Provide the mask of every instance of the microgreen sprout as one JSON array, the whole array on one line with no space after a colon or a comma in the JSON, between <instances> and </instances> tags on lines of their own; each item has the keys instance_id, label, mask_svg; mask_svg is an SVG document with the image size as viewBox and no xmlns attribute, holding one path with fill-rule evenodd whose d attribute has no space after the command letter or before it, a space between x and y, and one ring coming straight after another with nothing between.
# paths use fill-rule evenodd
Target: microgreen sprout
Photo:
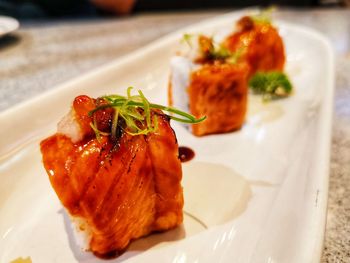
<instances>
[{"instance_id":1,"label":"microgreen sprout","mask_svg":"<svg viewBox=\"0 0 350 263\"><path fill-rule=\"evenodd\" d=\"M276 9L276 7L275 6L271 6L265 9L260 10L260 12L258 14L254 15L251 16L251 18L254 22L258 23L267 24L271 24L271 18L272 14Z\"/></svg>"},{"instance_id":2,"label":"microgreen sprout","mask_svg":"<svg viewBox=\"0 0 350 263\"><path fill-rule=\"evenodd\" d=\"M237 63L239 58L243 53L245 46L236 51L231 51L222 44L214 41L213 37L209 37L202 35L188 34L184 34L182 39L182 43L183 42L187 43L190 48L193 48L193 42L194 37L197 37L199 46L199 49L201 53L201 57L198 59L218 60L225 61L226 63L233 64Z\"/></svg>"},{"instance_id":3,"label":"microgreen sprout","mask_svg":"<svg viewBox=\"0 0 350 263\"><path fill-rule=\"evenodd\" d=\"M238 60L242 54L245 48L246 47L242 47L236 51L233 52L231 51L223 45L221 44L214 43L213 45L213 49L210 52L210 58L216 60L223 60L227 63L232 64L236 64Z\"/></svg>"},{"instance_id":4,"label":"microgreen sprout","mask_svg":"<svg viewBox=\"0 0 350 263\"><path fill-rule=\"evenodd\" d=\"M188 46L192 48L192 40L195 35L186 33L183 35L183 39L182 37L181 42L188 44Z\"/></svg>"},{"instance_id":5,"label":"microgreen sprout","mask_svg":"<svg viewBox=\"0 0 350 263\"><path fill-rule=\"evenodd\" d=\"M94 117L94 121L90 123L90 127L92 128L95 133L96 137L99 142L101 142L101 135L106 136L107 136L110 134L105 132L100 131L97 127L96 119Z\"/></svg>"},{"instance_id":6,"label":"microgreen sprout","mask_svg":"<svg viewBox=\"0 0 350 263\"><path fill-rule=\"evenodd\" d=\"M158 109L167 112L166 116L174 120L185 123L195 124L205 120L205 116L201 118L197 118L192 115L179 110L175 108L152 103L149 102L144 95L141 90L138 91L138 95L131 95L132 86L127 89L127 96L115 95L109 95L101 97L107 102L96 107L96 108L89 112L89 116L93 118L95 112L105 109L110 108L114 109L114 114L111 127L111 135L112 139L116 139L119 122L122 119L125 123L125 127L121 127L125 132L131 135L139 135L154 132L158 129L158 123L156 114L152 114L152 110ZM98 130L96 122L94 118L94 122L90 123L90 125L94 131L98 140L100 140L102 135L109 135L109 133L104 133Z\"/></svg>"}]
</instances>

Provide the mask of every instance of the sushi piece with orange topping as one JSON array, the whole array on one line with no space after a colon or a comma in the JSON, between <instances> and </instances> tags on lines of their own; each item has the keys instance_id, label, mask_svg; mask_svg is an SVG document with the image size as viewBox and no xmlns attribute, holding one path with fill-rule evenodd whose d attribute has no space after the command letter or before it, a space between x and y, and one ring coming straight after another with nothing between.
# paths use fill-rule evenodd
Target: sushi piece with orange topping
<instances>
[{"instance_id":1,"label":"sushi piece with orange topping","mask_svg":"<svg viewBox=\"0 0 350 263\"><path fill-rule=\"evenodd\" d=\"M285 54L283 42L277 30L271 23L264 13L252 17L244 16L238 21L236 31L219 40L213 37L184 35L184 40L190 43L192 51L187 54L181 54L173 57L170 62L171 72L169 83L169 104L184 110L188 110L195 116L207 115L207 121L195 126L190 127L193 134L199 136L229 132L240 129L244 123L247 106L248 81L257 73L272 72L282 72L285 62ZM191 38L197 40L194 44L190 42Z\"/></svg>"},{"instance_id":2,"label":"sushi piece with orange topping","mask_svg":"<svg viewBox=\"0 0 350 263\"><path fill-rule=\"evenodd\" d=\"M226 38L223 43L223 46L232 52L240 52L239 60L248 63L250 67L249 77L253 76L256 72L279 71L283 71L285 60L285 53L283 41L276 28L272 25L270 21L266 19L262 19L259 17L244 16L236 23L237 30Z\"/></svg>"},{"instance_id":3,"label":"sushi piece with orange topping","mask_svg":"<svg viewBox=\"0 0 350 263\"><path fill-rule=\"evenodd\" d=\"M240 129L244 123L247 106L249 64L237 60L236 53L230 52L221 45L216 46L213 39L202 35L198 37L199 55L194 59L184 56L174 56L171 60L171 74L169 82L169 104L174 106L183 110L188 110L195 116L206 116L207 118L205 122L190 127L192 133L197 136L230 132Z\"/></svg>"},{"instance_id":4,"label":"sushi piece with orange topping","mask_svg":"<svg viewBox=\"0 0 350 263\"><path fill-rule=\"evenodd\" d=\"M95 99L84 95L75 97L71 111L59 122L57 133L43 140L40 144L44 165L52 186L61 202L82 234L86 236L83 247L98 255L103 256L113 253L119 253L126 249L131 241L156 231L164 231L177 227L183 221L183 194L181 184L182 172L176 136L170 125L170 119L175 117L165 114L162 110L166 110L176 114L178 120L192 122L201 121L188 114L183 113L171 108L149 103L140 90L139 96L131 96L128 90L128 96L113 95Z\"/></svg>"}]
</instances>

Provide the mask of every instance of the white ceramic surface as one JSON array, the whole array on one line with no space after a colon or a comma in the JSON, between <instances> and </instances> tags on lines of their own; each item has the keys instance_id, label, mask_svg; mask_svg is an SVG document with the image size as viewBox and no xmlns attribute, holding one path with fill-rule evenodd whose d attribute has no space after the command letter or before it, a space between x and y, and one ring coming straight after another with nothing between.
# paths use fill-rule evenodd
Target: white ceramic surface
<instances>
[{"instance_id":1,"label":"white ceramic surface","mask_svg":"<svg viewBox=\"0 0 350 263\"><path fill-rule=\"evenodd\" d=\"M295 87L295 93L290 98L263 104L260 97L250 95L247 120L242 130L233 133L195 138L181 125L173 123L180 145L189 146L196 151L195 159L183 165L183 181L185 196L185 218L184 225L175 230L134 241L127 251L113 262L319 262L322 248L327 200L331 118L334 80L333 55L328 40L311 29L276 21L286 45L287 57L286 69ZM16 258L30 256L35 263L48 262L100 262L93 255L82 251L75 245L67 217L52 189L41 163L41 157L38 145L41 139L53 133L57 122L69 108L75 95L86 94L93 96L109 93L124 93L127 86L141 87L152 102L166 103L169 60L176 49L182 33L204 32L209 33L230 29L243 12L236 12L195 25L165 37L140 50L101 68L78 78L32 100L8 110L0 114L0 181L0 262L8 262Z\"/></svg>"},{"instance_id":2,"label":"white ceramic surface","mask_svg":"<svg viewBox=\"0 0 350 263\"><path fill-rule=\"evenodd\" d=\"M18 29L19 25L19 22L15 19L11 17L4 16L0 16L0 37L7 34L12 32Z\"/></svg>"}]
</instances>

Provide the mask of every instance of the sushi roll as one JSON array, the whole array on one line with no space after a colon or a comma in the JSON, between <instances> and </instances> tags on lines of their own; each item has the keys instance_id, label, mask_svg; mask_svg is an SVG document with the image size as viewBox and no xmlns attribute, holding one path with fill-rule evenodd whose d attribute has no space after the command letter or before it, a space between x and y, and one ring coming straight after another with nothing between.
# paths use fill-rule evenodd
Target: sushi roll
<instances>
[{"instance_id":1,"label":"sushi roll","mask_svg":"<svg viewBox=\"0 0 350 263\"><path fill-rule=\"evenodd\" d=\"M250 68L249 77L253 76L256 72L279 71L283 71L285 60L285 53L283 41L277 30L273 25L270 20L262 15L255 16L244 16L237 22L235 31L224 40L223 46L232 52L240 51L239 61L243 61L249 64Z\"/></svg>"},{"instance_id":2,"label":"sushi roll","mask_svg":"<svg viewBox=\"0 0 350 263\"><path fill-rule=\"evenodd\" d=\"M183 52L173 57L170 62L169 97L169 104L184 110L188 110L195 116L207 116L207 121L198 125L189 127L194 135L199 136L229 132L240 129L244 123L247 106L248 81L257 73L272 72L282 72L285 61L284 45L281 36L263 12L255 16L246 16L241 18L236 25L237 30L218 39L201 35L192 37L191 52ZM190 35L185 34L184 39L189 42Z\"/></svg>"},{"instance_id":3,"label":"sushi roll","mask_svg":"<svg viewBox=\"0 0 350 263\"><path fill-rule=\"evenodd\" d=\"M188 111L195 116L207 116L206 121L197 125L190 125L189 128L194 135L199 136L229 132L240 129L244 122L247 105L248 82L249 66L246 62L236 62L236 54L225 49L221 45L216 47L213 39L202 35L197 38L199 54L194 58L186 55L178 55L173 57L170 62L171 73L169 81L169 104L185 111Z\"/></svg>"},{"instance_id":4,"label":"sushi roll","mask_svg":"<svg viewBox=\"0 0 350 263\"><path fill-rule=\"evenodd\" d=\"M119 253L126 249L131 241L156 231L164 231L177 227L183 221L183 195L181 183L182 173L176 136L170 125L170 116L165 114L161 109L173 110L156 104L150 104L140 91L139 95L130 96L130 89L127 97L116 95L107 96L96 99L83 95L75 98L70 112L59 122L57 133L43 140L40 144L44 166L52 186L80 233L84 235L85 248L100 256L104 256L113 253ZM197 120L191 116L183 113L189 122Z\"/></svg>"}]
</instances>

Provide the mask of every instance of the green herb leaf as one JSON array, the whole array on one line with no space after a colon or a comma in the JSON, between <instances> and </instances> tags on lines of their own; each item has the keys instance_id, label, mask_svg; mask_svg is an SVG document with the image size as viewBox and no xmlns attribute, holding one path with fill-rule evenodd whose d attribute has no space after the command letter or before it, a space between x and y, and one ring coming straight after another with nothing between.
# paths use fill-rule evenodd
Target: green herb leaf
<instances>
[{"instance_id":1,"label":"green herb leaf","mask_svg":"<svg viewBox=\"0 0 350 263\"><path fill-rule=\"evenodd\" d=\"M191 47L192 49L192 40L194 36L195 35L191 34L185 33L183 36L182 40L180 41L183 42L184 42L188 44L190 48Z\"/></svg>"},{"instance_id":2,"label":"green herb leaf","mask_svg":"<svg viewBox=\"0 0 350 263\"><path fill-rule=\"evenodd\" d=\"M233 64L237 63L237 62L239 58L242 54L245 47L243 47L238 50L233 52L231 51L223 45L221 44L215 43L212 38L208 38L208 41L211 41L211 48L210 48L208 53L203 52L203 56L207 56L208 59L217 60L222 60L226 62L227 63Z\"/></svg>"},{"instance_id":3,"label":"green herb leaf","mask_svg":"<svg viewBox=\"0 0 350 263\"><path fill-rule=\"evenodd\" d=\"M271 24L271 18L272 14L276 9L276 7L275 6L271 6L267 8L261 10L258 14L250 16L253 21L257 23L260 23Z\"/></svg>"},{"instance_id":4,"label":"green herb leaf","mask_svg":"<svg viewBox=\"0 0 350 263\"><path fill-rule=\"evenodd\" d=\"M211 51L211 56L215 59L226 59L231 57L232 55L233 57L233 52L232 52L222 45L215 45L213 49Z\"/></svg>"},{"instance_id":5,"label":"green herb leaf","mask_svg":"<svg viewBox=\"0 0 350 263\"><path fill-rule=\"evenodd\" d=\"M111 132L112 138L116 138L119 121L120 118L125 121L126 127L122 127L124 131L132 135L148 134L148 133L156 131L158 128L158 124L156 116L151 117L151 111L154 109L159 109L168 112L167 116L171 119L181 122L195 124L207 119L205 116L199 119L190 114L179 110L175 108L151 103L145 97L141 90L138 91L139 95L131 95L131 91L132 87L129 87L127 91L127 96L113 95L103 96L102 98L106 100L107 104L103 104L97 107L89 113L90 118L96 112L103 109L110 108L114 108L114 116L112 121ZM98 130L95 118L94 122L90 124L96 135L96 137L100 142L102 136L107 134Z\"/></svg>"},{"instance_id":6,"label":"green herb leaf","mask_svg":"<svg viewBox=\"0 0 350 263\"><path fill-rule=\"evenodd\" d=\"M254 93L258 94L262 94L264 100L268 100L276 98L287 97L292 91L292 86L288 78L284 73L280 72L258 72L250 79L249 84L250 88L252 89Z\"/></svg>"},{"instance_id":7,"label":"green herb leaf","mask_svg":"<svg viewBox=\"0 0 350 263\"><path fill-rule=\"evenodd\" d=\"M241 47L237 50L234 52L232 52L223 46L222 45L216 50L213 51L216 52L212 55L218 59L224 59L226 63L232 64L236 64L246 48L247 47Z\"/></svg>"},{"instance_id":8,"label":"green herb leaf","mask_svg":"<svg viewBox=\"0 0 350 263\"><path fill-rule=\"evenodd\" d=\"M97 137L98 142L101 142L101 135L106 136L110 135L109 134L109 133L102 132L98 130L95 119L93 123L92 121L90 124L91 129L92 128L95 133L96 139Z\"/></svg>"},{"instance_id":9,"label":"green herb leaf","mask_svg":"<svg viewBox=\"0 0 350 263\"><path fill-rule=\"evenodd\" d=\"M193 42L192 42L195 37L197 38L199 43L199 47L201 54L202 58L210 60L221 60L226 62L230 64L235 64L244 51L245 47L243 47L238 50L233 52L231 51L223 45L215 42L212 37L208 37L204 35L187 34L187 33L183 35L183 37L181 41L187 43L191 49L193 46Z\"/></svg>"}]
</instances>

